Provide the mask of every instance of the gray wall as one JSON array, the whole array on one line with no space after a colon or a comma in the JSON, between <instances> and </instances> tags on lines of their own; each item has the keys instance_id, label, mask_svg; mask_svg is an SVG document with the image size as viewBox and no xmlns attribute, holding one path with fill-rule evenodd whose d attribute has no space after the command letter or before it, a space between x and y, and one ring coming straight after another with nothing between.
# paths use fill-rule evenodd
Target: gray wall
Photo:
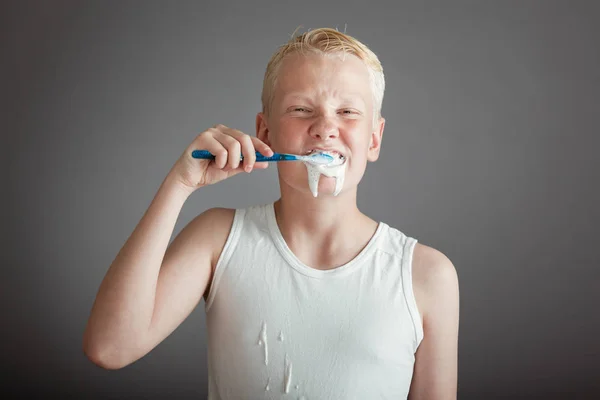
<instances>
[{"instance_id":1,"label":"gray wall","mask_svg":"<svg viewBox=\"0 0 600 400\"><path fill-rule=\"evenodd\" d=\"M459 399L584 398L600 394L600 326L597 307L600 302L598 235L600 192L599 129L600 101L600 8L595 1L487 1L391 2L306 1L302 2L66 1L3 1L1 7L3 100L2 153L9 176L2 186L5 217L2 259L2 373L20 393L60 394L63 398L204 398L207 382L203 303L180 328L143 359L122 370L109 372L92 365L81 352L82 332L97 289L111 261L138 222L170 167L197 133L219 122L253 134L264 69L270 54L298 28L335 27L361 39L380 56L388 79L383 109L387 122L380 161L370 165L359 189L359 205L363 211L444 252L456 264L462 289L459 359ZM192 195L182 210L175 234L197 214L212 206L241 207L277 199L276 169L236 177Z\"/></svg>"}]
</instances>

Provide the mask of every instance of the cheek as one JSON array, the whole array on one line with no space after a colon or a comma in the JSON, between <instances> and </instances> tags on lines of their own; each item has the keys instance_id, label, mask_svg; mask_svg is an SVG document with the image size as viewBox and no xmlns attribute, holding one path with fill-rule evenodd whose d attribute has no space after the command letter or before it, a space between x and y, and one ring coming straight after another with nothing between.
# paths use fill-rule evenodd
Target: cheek
<instances>
[{"instance_id":1,"label":"cheek","mask_svg":"<svg viewBox=\"0 0 600 400\"><path fill-rule=\"evenodd\" d=\"M310 124L306 120L290 118L282 119L278 125L280 133L284 136L288 136L292 135L299 136L299 133L308 131Z\"/></svg>"},{"instance_id":2,"label":"cheek","mask_svg":"<svg viewBox=\"0 0 600 400\"><path fill-rule=\"evenodd\" d=\"M360 154L353 154L353 156L350 162L349 168L356 173L358 171L363 171L366 167L368 162L367 155L362 153Z\"/></svg>"},{"instance_id":3,"label":"cheek","mask_svg":"<svg viewBox=\"0 0 600 400\"><path fill-rule=\"evenodd\" d=\"M303 137L302 132L305 132L307 128L298 122L291 120L281 120L272 131L272 136L271 140L274 146L275 146L281 150L288 149L291 153L291 149L295 149L302 144Z\"/></svg>"},{"instance_id":4,"label":"cheek","mask_svg":"<svg viewBox=\"0 0 600 400\"><path fill-rule=\"evenodd\" d=\"M349 145L352 149L353 157L360 157L361 159L366 157L368 153L370 145L370 135L362 130L354 133L353 135L349 137Z\"/></svg>"}]
</instances>

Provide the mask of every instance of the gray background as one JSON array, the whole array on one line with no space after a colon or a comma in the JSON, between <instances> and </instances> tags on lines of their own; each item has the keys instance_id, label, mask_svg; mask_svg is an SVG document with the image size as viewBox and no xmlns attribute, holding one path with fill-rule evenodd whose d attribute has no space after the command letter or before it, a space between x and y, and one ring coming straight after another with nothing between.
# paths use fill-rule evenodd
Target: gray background
<instances>
[{"instance_id":1,"label":"gray background","mask_svg":"<svg viewBox=\"0 0 600 400\"><path fill-rule=\"evenodd\" d=\"M269 57L297 28L336 27L360 39L380 56L388 82L382 110L387 122L380 161L370 165L359 189L359 206L367 213L444 252L455 264L460 278L461 302L459 361L459 399L589 398L600 393L600 326L597 308L600 298L598 242L600 164L599 160L600 18L598 2L566 1L355 2L343 1L263 2L105 1L1 2L2 76L2 163L9 176L3 185L2 291L2 375L9 391L79 398L204 398L207 386L204 303L175 332L146 357L123 370L108 372L88 362L81 349L82 332L96 292L110 263L143 214L170 167L198 133L218 122L254 134L254 117L259 108L262 77ZM279 192L274 168L231 179L193 194L183 208L174 234L199 213L212 206L239 207L276 200Z\"/></svg>"}]
</instances>

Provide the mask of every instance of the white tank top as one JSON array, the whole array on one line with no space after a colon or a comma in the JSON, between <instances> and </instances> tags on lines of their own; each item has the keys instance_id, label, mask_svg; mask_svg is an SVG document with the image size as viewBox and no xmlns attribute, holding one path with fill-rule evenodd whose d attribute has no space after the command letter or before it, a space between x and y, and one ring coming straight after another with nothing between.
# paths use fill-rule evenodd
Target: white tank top
<instances>
[{"instance_id":1,"label":"white tank top","mask_svg":"<svg viewBox=\"0 0 600 400\"><path fill-rule=\"evenodd\" d=\"M423 337L423 330L412 288L412 256L416 240L381 222L369 243L354 259L342 266L329 270L317 270L304 265L288 247L279 230L272 203L236 210L231 230L217 265L205 306L207 323L208 347L209 400L250 399L345 399L407 399L412 377L416 350Z\"/></svg>"}]
</instances>

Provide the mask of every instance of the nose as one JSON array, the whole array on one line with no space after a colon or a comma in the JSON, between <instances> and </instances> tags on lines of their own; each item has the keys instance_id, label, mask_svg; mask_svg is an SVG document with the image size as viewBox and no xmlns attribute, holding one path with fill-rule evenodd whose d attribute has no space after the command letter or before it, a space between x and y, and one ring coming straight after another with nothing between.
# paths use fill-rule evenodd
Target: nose
<instances>
[{"instance_id":1,"label":"nose","mask_svg":"<svg viewBox=\"0 0 600 400\"><path fill-rule=\"evenodd\" d=\"M321 116L313 124L310 129L310 135L314 138L322 140L332 139L339 136L339 131L337 126L331 118L327 116Z\"/></svg>"}]
</instances>

